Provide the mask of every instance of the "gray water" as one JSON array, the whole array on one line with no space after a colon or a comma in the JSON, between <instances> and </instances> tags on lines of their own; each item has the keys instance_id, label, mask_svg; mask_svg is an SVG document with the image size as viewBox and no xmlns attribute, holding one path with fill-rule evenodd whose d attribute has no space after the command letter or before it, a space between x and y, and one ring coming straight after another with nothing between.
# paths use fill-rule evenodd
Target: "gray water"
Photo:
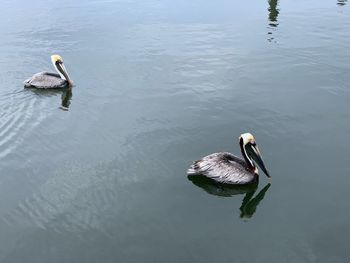
<instances>
[{"instance_id":1,"label":"gray water","mask_svg":"<svg viewBox=\"0 0 350 263\"><path fill-rule=\"evenodd\" d=\"M116 0L55 1L51 0L19 1L1 0L0 5L1 14L0 35L0 262L277 262L346 262L349 257L350 214L349 203L350 168L349 164L350 102L350 3L345 0L218 1ZM229 151L239 155L238 136L247 130L254 134L272 178L261 176L258 188L233 192L228 189L192 183L186 176L186 170L193 160L216 151ZM62 54L67 69L75 84L71 96L63 92L41 92L23 89L23 80L40 71L54 71L50 61L50 54Z\"/></svg>"}]
</instances>

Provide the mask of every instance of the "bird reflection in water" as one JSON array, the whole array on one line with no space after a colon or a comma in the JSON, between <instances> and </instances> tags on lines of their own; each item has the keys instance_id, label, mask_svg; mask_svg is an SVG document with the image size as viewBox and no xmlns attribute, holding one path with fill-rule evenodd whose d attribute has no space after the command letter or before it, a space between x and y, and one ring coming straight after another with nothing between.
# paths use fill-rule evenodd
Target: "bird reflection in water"
<instances>
[{"instance_id":1,"label":"bird reflection in water","mask_svg":"<svg viewBox=\"0 0 350 263\"><path fill-rule=\"evenodd\" d=\"M72 90L73 89L69 88L67 89L62 92L61 99L61 105L60 109L65 110L63 111L68 111L69 109L69 107L71 103L72 94Z\"/></svg>"},{"instance_id":2,"label":"bird reflection in water","mask_svg":"<svg viewBox=\"0 0 350 263\"><path fill-rule=\"evenodd\" d=\"M36 89L26 88L29 89L34 93L39 96L47 97L56 96L60 94L61 94L61 105L59 108L64 111L68 111L71 103L72 94L72 90L71 88L61 89Z\"/></svg>"},{"instance_id":3,"label":"bird reflection in water","mask_svg":"<svg viewBox=\"0 0 350 263\"><path fill-rule=\"evenodd\" d=\"M256 211L257 207L264 198L266 193L272 184L268 183L264 188L260 190L258 194L254 196L258 188L258 182L253 184L247 185L234 185L218 184L207 178L189 176L188 179L195 185L201 188L209 194L224 197L232 197L232 196L245 194L244 199L243 197L242 203L239 209L240 211L240 217L246 219L252 217Z\"/></svg>"},{"instance_id":4,"label":"bird reflection in water","mask_svg":"<svg viewBox=\"0 0 350 263\"><path fill-rule=\"evenodd\" d=\"M265 197L265 193L267 192L271 185L269 182L255 197L253 197L255 193L257 188L253 191L249 192L247 192L242 202L242 204L240 208L241 213L240 216L242 218L251 218L255 212L259 204L263 199Z\"/></svg>"},{"instance_id":5,"label":"bird reflection in water","mask_svg":"<svg viewBox=\"0 0 350 263\"><path fill-rule=\"evenodd\" d=\"M346 5L347 1L348 0L338 0L337 3L337 5L342 6Z\"/></svg>"},{"instance_id":6,"label":"bird reflection in water","mask_svg":"<svg viewBox=\"0 0 350 263\"><path fill-rule=\"evenodd\" d=\"M278 4L278 0L268 0L269 8L268 7L269 15L269 29L268 35L270 35L268 39L270 42L274 40L274 37L271 36L273 32L274 31L275 31L278 25L278 17L279 13Z\"/></svg>"}]
</instances>

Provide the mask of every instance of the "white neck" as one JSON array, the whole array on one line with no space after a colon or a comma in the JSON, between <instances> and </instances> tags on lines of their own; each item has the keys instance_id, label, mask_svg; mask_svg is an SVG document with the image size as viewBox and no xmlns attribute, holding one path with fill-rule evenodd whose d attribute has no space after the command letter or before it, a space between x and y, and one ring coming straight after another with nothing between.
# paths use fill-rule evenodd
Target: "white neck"
<instances>
[{"instance_id":1,"label":"white neck","mask_svg":"<svg viewBox=\"0 0 350 263\"><path fill-rule=\"evenodd\" d=\"M252 167L256 167L255 166L252 160L249 156L246 151L245 146L243 146L243 151L246 158L248 160Z\"/></svg>"},{"instance_id":2,"label":"white neck","mask_svg":"<svg viewBox=\"0 0 350 263\"><path fill-rule=\"evenodd\" d=\"M67 80L63 74L61 73L57 67L57 66L52 60L52 63L57 72L60 76L61 78Z\"/></svg>"}]
</instances>

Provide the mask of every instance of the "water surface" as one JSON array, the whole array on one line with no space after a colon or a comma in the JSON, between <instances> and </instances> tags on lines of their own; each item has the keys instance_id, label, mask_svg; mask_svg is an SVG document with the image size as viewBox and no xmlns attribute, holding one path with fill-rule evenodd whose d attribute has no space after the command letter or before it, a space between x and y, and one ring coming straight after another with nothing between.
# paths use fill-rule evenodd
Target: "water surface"
<instances>
[{"instance_id":1,"label":"water surface","mask_svg":"<svg viewBox=\"0 0 350 263\"><path fill-rule=\"evenodd\" d=\"M344 262L350 257L348 246L350 212L348 208L350 176L349 157L350 112L349 108L350 14L349 4L346 0L322 1L311 0L229 1L110 0L104 1L3 0L0 4L2 12L0 54L0 262L321 262ZM247 131L254 134L273 179L262 176L258 187L237 191L194 184L186 178L185 171L192 161L215 151L228 151L239 154L238 135ZM38 71L52 70L50 54L60 53L75 84L72 93L23 90L22 81Z\"/></svg>"}]
</instances>

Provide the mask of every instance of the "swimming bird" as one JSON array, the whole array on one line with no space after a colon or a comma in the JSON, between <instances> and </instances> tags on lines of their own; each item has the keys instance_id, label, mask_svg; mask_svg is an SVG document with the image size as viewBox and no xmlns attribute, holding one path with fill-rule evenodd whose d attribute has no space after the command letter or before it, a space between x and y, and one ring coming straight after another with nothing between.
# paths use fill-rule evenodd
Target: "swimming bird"
<instances>
[{"instance_id":1,"label":"swimming bird","mask_svg":"<svg viewBox=\"0 0 350 263\"><path fill-rule=\"evenodd\" d=\"M218 183L226 184L239 185L254 183L258 182L258 169L255 165L255 162L263 171L267 177L270 177L269 173L266 168L255 140L251 133L245 133L240 135L239 140L239 144L241 149L241 153L244 159L242 159L228 152L224 152L214 153L204 157L201 159L194 162L187 171L187 176L203 176L212 180Z\"/></svg>"},{"instance_id":2,"label":"swimming bird","mask_svg":"<svg viewBox=\"0 0 350 263\"><path fill-rule=\"evenodd\" d=\"M64 65L62 57L58 55L51 55L51 61L58 73L40 72L34 75L30 78L24 81L24 87L28 88L49 89L57 89L70 87L74 86L70 78Z\"/></svg>"}]
</instances>

